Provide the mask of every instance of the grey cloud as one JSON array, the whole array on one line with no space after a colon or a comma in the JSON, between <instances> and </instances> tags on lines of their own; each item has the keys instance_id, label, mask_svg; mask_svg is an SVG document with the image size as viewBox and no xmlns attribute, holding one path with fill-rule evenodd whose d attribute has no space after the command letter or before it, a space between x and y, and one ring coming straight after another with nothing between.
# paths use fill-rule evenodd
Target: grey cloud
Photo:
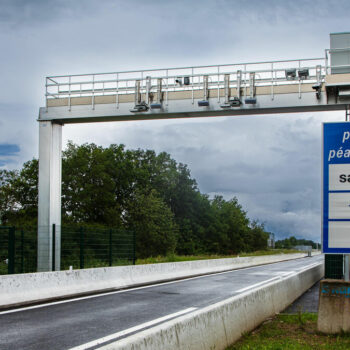
<instances>
[{"instance_id":1,"label":"grey cloud","mask_svg":"<svg viewBox=\"0 0 350 350\"><path fill-rule=\"evenodd\" d=\"M284 45L284 51L295 52L295 47L309 49L309 42L320 36L321 27L316 32L309 29L311 23L305 19L319 9L319 18L328 16L327 3L317 6L306 0L293 3L289 1L272 1L265 2L257 1L181 1L177 2L141 1L98 1L87 1L81 2L64 0L60 2L54 1L6 1L3 13L5 18L12 18L12 22L17 18L16 26L11 28L11 32L19 32L17 40L26 42L30 41L30 48L44 55L44 66L50 67L50 74L63 74L62 61L67 61L70 65L64 64L66 71L72 73L88 71L92 68L91 62L108 62L106 69L118 70L118 62L122 63L121 69L130 68L129 64L135 64L142 68L159 64L165 59L169 65L181 65L186 62L210 63L219 58L219 62L227 62L237 59L253 60L252 56L259 60L263 57L273 57L277 52L284 57L279 46ZM20 29L26 22L22 17L35 19L40 16L37 20L38 26L29 26L24 34ZM276 36L276 25L272 20L273 15L279 19L278 25L280 33ZM303 22L296 28L294 22L287 23L293 19ZM297 40L298 33L303 33L303 41ZM21 45L11 49L15 52L20 51ZM259 49L259 58L255 53ZM5 41L11 39L4 36ZM324 48L322 44L320 51Z\"/></svg>"},{"instance_id":2,"label":"grey cloud","mask_svg":"<svg viewBox=\"0 0 350 350\"><path fill-rule=\"evenodd\" d=\"M38 126L36 121L37 111L37 106L16 104L0 104L0 123L4 126L0 128L0 144L14 144L18 146L20 150L20 152L13 154L5 159L2 158L2 167L13 168L20 168L24 162L38 156Z\"/></svg>"},{"instance_id":3,"label":"grey cloud","mask_svg":"<svg viewBox=\"0 0 350 350\"><path fill-rule=\"evenodd\" d=\"M21 151L12 164L0 165L10 168L20 167L22 163L38 154L37 114L39 106L44 105L44 77L48 75L111 71L161 67L244 62L322 56L329 43L329 32L349 30L348 16L350 5L349 1L273 0L216 0L189 1L135 0L126 1L104 0L97 1L49 0L0 0L0 64L3 68L0 89L0 143L19 144ZM111 143L124 143L130 148L146 148L169 152L177 161L188 164L202 191L212 194L219 193L228 198L236 195L251 217L266 221L267 228L281 235L294 234L320 238L320 124L322 120L341 120L343 115L335 112L334 117L329 114L221 118L175 121L161 121L92 125L65 126L63 130L64 138L79 142L93 142L107 146Z\"/></svg>"},{"instance_id":4,"label":"grey cloud","mask_svg":"<svg viewBox=\"0 0 350 350\"><path fill-rule=\"evenodd\" d=\"M320 197L317 203L313 200L309 201L310 196L314 198L314 195L307 192L297 192L284 198L280 193L261 194L249 195L242 193L227 193L223 196L229 198L234 195L238 198L244 209L246 209L249 217L257 219L265 224L265 228L269 231L275 233L278 239L293 235L302 238L312 239L316 241L320 241L320 234L321 230L320 223L320 215L319 211L320 205Z\"/></svg>"},{"instance_id":5,"label":"grey cloud","mask_svg":"<svg viewBox=\"0 0 350 350\"><path fill-rule=\"evenodd\" d=\"M192 175L197 181L201 191L210 195L221 194L227 199L236 196L250 218L265 222L266 228L281 237L291 234L320 240L321 172L321 122L336 118L343 118L343 113L318 113L281 116L263 116L216 118L141 123L141 122L110 125L107 133L104 127L94 127L93 137L88 126L70 126L65 137L73 139L80 143L89 139L106 146L113 142L124 143L129 148L148 148L168 152L178 161L189 165Z\"/></svg>"},{"instance_id":6,"label":"grey cloud","mask_svg":"<svg viewBox=\"0 0 350 350\"><path fill-rule=\"evenodd\" d=\"M69 19L73 19L86 13L87 12L91 12L97 9L93 1L86 0L82 2L78 1L64 0L56 1L58 0L2 0L0 4L1 11L0 12L0 23L8 25L13 29L21 27L26 27L34 24L46 24L58 19L62 18L66 20Z\"/></svg>"}]
</instances>

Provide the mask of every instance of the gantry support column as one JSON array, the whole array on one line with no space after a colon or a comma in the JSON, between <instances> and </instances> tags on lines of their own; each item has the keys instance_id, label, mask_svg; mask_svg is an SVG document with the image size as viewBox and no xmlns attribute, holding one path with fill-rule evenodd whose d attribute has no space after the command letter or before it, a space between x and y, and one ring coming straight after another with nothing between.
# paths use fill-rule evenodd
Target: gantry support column
<instances>
[{"instance_id":1,"label":"gantry support column","mask_svg":"<svg viewBox=\"0 0 350 350\"><path fill-rule=\"evenodd\" d=\"M61 232L61 173L62 133L62 125L51 123L53 122L39 122L39 179L38 218L38 246L37 271L51 271L53 268L53 254L55 257L55 270L60 270ZM56 227L55 232L55 253L53 253L53 223Z\"/></svg>"}]
</instances>

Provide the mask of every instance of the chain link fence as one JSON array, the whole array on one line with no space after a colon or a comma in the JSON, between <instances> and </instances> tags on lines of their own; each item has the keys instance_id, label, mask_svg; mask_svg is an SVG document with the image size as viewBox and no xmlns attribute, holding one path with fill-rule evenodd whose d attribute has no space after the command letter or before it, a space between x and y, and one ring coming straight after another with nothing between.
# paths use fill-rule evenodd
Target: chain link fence
<instances>
[{"instance_id":1,"label":"chain link fence","mask_svg":"<svg viewBox=\"0 0 350 350\"><path fill-rule=\"evenodd\" d=\"M66 226L54 226L50 227L52 239L49 239L49 227L29 228L21 228L0 226L0 274L7 274L36 272L37 268L37 256L38 248L42 254L52 255L52 269L54 270L56 257L55 252L57 241L61 246L61 270L65 270L70 268L77 269L96 267L100 267L135 264L135 234L131 231L118 228L113 228ZM38 233L47 236L47 241L43 239L39 248L38 246Z\"/></svg>"}]
</instances>

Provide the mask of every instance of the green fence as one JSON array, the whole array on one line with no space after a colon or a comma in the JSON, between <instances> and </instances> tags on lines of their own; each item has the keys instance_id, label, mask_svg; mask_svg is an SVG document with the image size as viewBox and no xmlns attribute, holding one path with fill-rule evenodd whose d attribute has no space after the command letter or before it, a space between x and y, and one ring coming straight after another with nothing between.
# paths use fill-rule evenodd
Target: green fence
<instances>
[{"instance_id":1,"label":"green fence","mask_svg":"<svg viewBox=\"0 0 350 350\"><path fill-rule=\"evenodd\" d=\"M133 232L122 229L104 228L88 228L78 227L74 228L70 227L61 227L61 269L68 269L70 265L74 268L84 268L131 264L135 264L135 237Z\"/></svg>"},{"instance_id":2,"label":"green fence","mask_svg":"<svg viewBox=\"0 0 350 350\"><path fill-rule=\"evenodd\" d=\"M93 228L65 226L57 226L53 225L51 228L53 236L57 235L61 235L61 270L67 269L71 266L75 269L96 267L135 264L135 236L133 232L122 229L108 228ZM37 242L38 228L20 228L0 226L0 274L7 274L35 272L37 267ZM53 255L52 267L54 265L55 253L55 239L50 243L44 244L43 251ZM41 227L38 231L48 232L48 228Z\"/></svg>"},{"instance_id":3,"label":"green fence","mask_svg":"<svg viewBox=\"0 0 350 350\"><path fill-rule=\"evenodd\" d=\"M0 227L0 274L10 273L14 273L14 237L13 239L15 229L12 227L6 227L2 226L4 227Z\"/></svg>"},{"instance_id":4,"label":"green fence","mask_svg":"<svg viewBox=\"0 0 350 350\"><path fill-rule=\"evenodd\" d=\"M32 272L36 270L36 233L34 230L26 229L17 229L14 227L8 227L0 226L0 274Z\"/></svg>"},{"instance_id":5,"label":"green fence","mask_svg":"<svg viewBox=\"0 0 350 350\"><path fill-rule=\"evenodd\" d=\"M341 254L325 254L325 278L334 279L343 279L344 275L343 268L345 267L343 266L344 262L343 255Z\"/></svg>"}]
</instances>

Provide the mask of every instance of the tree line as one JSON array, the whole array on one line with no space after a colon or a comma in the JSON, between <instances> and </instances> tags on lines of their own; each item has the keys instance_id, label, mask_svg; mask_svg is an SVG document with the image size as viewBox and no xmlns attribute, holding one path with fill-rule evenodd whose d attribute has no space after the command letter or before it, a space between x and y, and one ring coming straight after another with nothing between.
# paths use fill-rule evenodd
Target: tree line
<instances>
[{"instance_id":1,"label":"tree line","mask_svg":"<svg viewBox=\"0 0 350 350\"><path fill-rule=\"evenodd\" d=\"M227 201L220 195L211 199L199 191L196 180L191 177L190 171L186 165L177 162L166 152L157 153L151 150L127 150L124 145L113 144L106 148L90 143L79 145L69 142L63 153L62 162L62 225L75 225L104 226L133 230L136 234L136 251L139 258L177 253L186 255L203 253L218 254L231 254L254 251L266 248L268 234L261 223L250 220L235 197ZM37 222L38 184L38 160L34 159L25 163L20 170L0 170L0 218L3 225L28 226L35 226Z\"/></svg>"},{"instance_id":2,"label":"tree line","mask_svg":"<svg viewBox=\"0 0 350 350\"><path fill-rule=\"evenodd\" d=\"M302 246L300 245L308 246L312 246L313 249L315 249L319 248L316 242L315 242L311 240L301 239L297 239L296 237L292 236L291 237L281 240L276 241L275 244L275 248L280 249L291 249L295 247L296 246Z\"/></svg>"}]
</instances>

